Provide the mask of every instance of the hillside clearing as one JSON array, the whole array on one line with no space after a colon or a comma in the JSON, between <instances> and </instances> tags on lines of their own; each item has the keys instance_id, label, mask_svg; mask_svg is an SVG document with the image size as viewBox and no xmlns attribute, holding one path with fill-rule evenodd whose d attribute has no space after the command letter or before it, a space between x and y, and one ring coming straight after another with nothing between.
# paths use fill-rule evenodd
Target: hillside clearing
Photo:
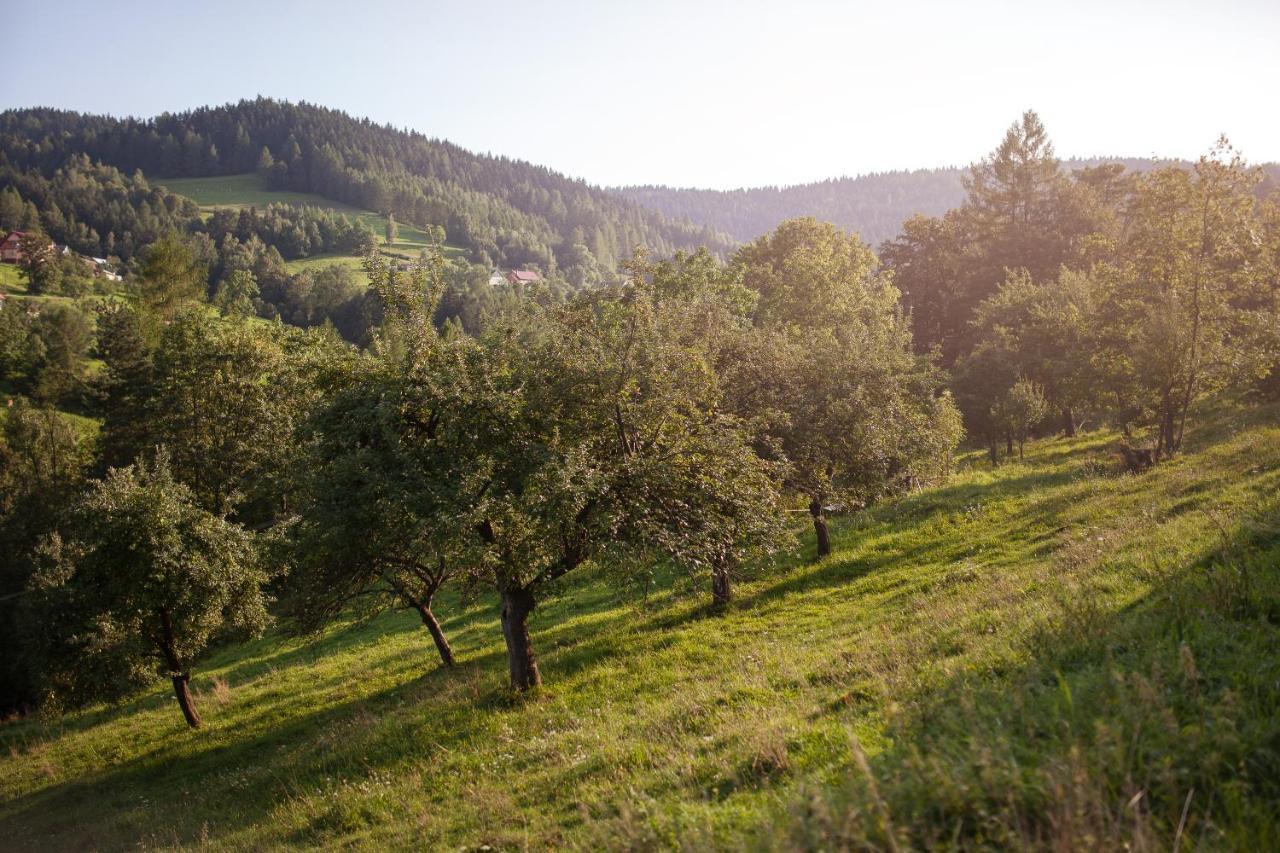
<instances>
[{"instance_id":1,"label":"hillside clearing","mask_svg":"<svg viewBox=\"0 0 1280 853\"><path fill-rule=\"evenodd\" d=\"M387 216L348 205L311 193L269 190L259 175L245 174L217 177L170 179L160 182L169 190L192 199L207 213L219 208L239 209L253 207L263 209L272 204L306 205L336 211L363 223L373 231L379 246L384 252L407 260L412 259L429 246L428 236L420 229L402 222L397 223L398 236L394 244L388 246L386 242ZM288 261L285 265L291 273L336 264L351 268L364 280L361 257L346 255L320 255ZM444 252L447 257L461 256L463 250L445 245Z\"/></svg>"}]
</instances>

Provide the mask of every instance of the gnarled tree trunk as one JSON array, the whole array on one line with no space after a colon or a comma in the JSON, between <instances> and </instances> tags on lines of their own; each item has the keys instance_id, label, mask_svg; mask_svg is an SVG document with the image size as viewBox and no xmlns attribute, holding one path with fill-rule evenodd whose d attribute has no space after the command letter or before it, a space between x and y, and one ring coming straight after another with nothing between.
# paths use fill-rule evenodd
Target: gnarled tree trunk
<instances>
[{"instance_id":1,"label":"gnarled tree trunk","mask_svg":"<svg viewBox=\"0 0 1280 853\"><path fill-rule=\"evenodd\" d=\"M202 723L189 690L190 673L184 669L176 651L176 634L170 613L166 610L160 610L158 614L160 618L161 634L157 639L157 644L168 668L176 696L185 720L191 728L199 728Z\"/></svg>"},{"instance_id":2,"label":"gnarled tree trunk","mask_svg":"<svg viewBox=\"0 0 1280 853\"><path fill-rule=\"evenodd\" d=\"M711 567L712 585L712 599L713 607L722 607L728 604L732 598L732 579L731 575L732 559L728 557L724 557L714 560Z\"/></svg>"},{"instance_id":3,"label":"gnarled tree trunk","mask_svg":"<svg viewBox=\"0 0 1280 853\"><path fill-rule=\"evenodd\" d=\"M202 723L189 690L189 683L190 677L189 673L178 673L172 675L172 682L177 699L187 724L192 728L199 728Z\"/></svg>"},{"instance_id":4,"label":"gnarled tree trunk","mask_svg":"<svg viewBox=\"0 0 1280 853\"><path fill-rule=\"evenodd\" d=\"M429 600L425 603L415 603L415 608L418 612L424 624L430 633L437 649L443 664L448 667L455 666L455 659L450 645L438 621L434 616Z\"/></svg>"},{"instance_id":5,"label":"gnarled tree trunk","mask_svg":"<svg viewBox=\"0 0 1280 853\"><path fill-rule=\"evenodd\" d=\"M821 499L813 496L808 507L813 519L817 545L816 553L819 558L831 554L831 545L828 527Z\"/></svg>"},{"instance_id":6,"label":"gnarled tree trunk","mask_svg":"<svg viewBox=\"0 0 1280 853\"><path fill-rule=\"evenodd\" d=\"M528 629L528 617L536 605L532 591L524 588L508 588L502 590L502 603L501 622L507 650L511 684L515 691L524 691L541 685L541 679L535 654L533 650Z\"/></svg>"}]
</instances>

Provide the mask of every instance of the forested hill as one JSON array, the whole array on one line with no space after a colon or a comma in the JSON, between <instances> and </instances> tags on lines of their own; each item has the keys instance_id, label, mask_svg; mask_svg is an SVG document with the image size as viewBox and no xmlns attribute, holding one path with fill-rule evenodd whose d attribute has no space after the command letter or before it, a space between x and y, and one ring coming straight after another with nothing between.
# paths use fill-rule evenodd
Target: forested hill
<instances>
[{"instance_id":1,"label":"forested hill","mask_svg":"<svg viewBox=\"0 0 1280 853\"><path fill-rule=\"evenodd\" d=\"M939 216L965 201L963 180L969 169L957 167L866 174L786 187L764 187L724 191L653 186L630 186L612 190L618 195L668 216L690 220L726 232L738 242L747 242L773 230L781 221L800 216L811 216L859 233L864 240L874 247L898 234L904 221L914 215ZM1063 161L1064 169L1069 171L1106 162L1121 163L1131 171L1148 171L1162 161L1137 158L1096 158ZM1280 180L1280 166L1266 166L1271 180Z\"/></svg>"},{"instance_id":2,"label":"forested hill","mask_svg":"<svg viewBox=\"0 0 1280 853\"><path fill-rule=\"evenodd\" d=\"M897 234L902 222L913 214L939 215L963 202L962 168L935 169L881 173L831 179L808 184L785 187L771 186L727 191L656 186L633 186L614 189L615 194L667 215L680 217L721 229L740 242L746 242L770 231L785 219L809 215L857 232L872 246Z\"/></svg>"},{"instance_id":3,"label":"forested hill","mask_svg":"<svg viewBox=\"0 0 1280 853\"><path fill-rule=\"evenodd\" d=\"M721 253L731 247L729 238L708 228L675 221L607 191L526 162L471 153L453 144L313 105L260 99L147 119L124 119L39 108L0 112L0 170L52 178L79 154L129 174L140 169L149 180L226 175L260 171L272 188L315 193L340 202L383 213L418 226L443 225L450 243L469 249L474 261L547 267L595 263L610 270L638 244L661 254L704 245Z\"/></svg>"}]
</instances>

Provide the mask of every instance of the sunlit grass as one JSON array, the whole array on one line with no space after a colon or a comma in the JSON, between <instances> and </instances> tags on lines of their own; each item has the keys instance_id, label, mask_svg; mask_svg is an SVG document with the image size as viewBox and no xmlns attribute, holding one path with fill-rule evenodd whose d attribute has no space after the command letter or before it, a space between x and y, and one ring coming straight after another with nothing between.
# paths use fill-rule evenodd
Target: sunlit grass
<instances>
[{"instance_id":1,"label":"sunlit grass","mask_svg":"<svg viewBox=\"0 0 1280 853\"><path fill-rule=\"evenodd\" d=\"M445 600L439 607L461 665L440 671L429 637L411 613L335 627L314 644L275 635L213 654L195 674L205 730L190 733L162 684L126 705L0 727L0 831L7 847L45 849L207 845L219 848L338 845L366 848L605 846L883 845L889 833L915 840L1042 838L1053 824L1117 838L1139 831L1170 839L1188 789L1195 787L1188 825L1209 846L1265 842L1275 823L1275 792L1257 770L1214 767L1203 751L1232 752L1277 736L1277 561L1257 557L1250 590L1238 593L1208 566L1279 549L1280 427L1271 408L1220 417L1191 436L1189 453L1138 478L1119 474L1103 432L1030 444L1026 460L990 470L975 453L947 485L839 520L832 557L813 563L812 546L738 586L738 601L722 616L706 612L707 591L683 576L661 578L645 597L615 589L588 569L538 609L531 624L547 687L527 700L509 696L495 602ZM1126 813L1126 773L1147 797ZM1140 690L1149 690L1150 718L1137 716ZM1080 814L1053 812L1072 795ZM1194 686L1184 681L1188 654L1197 672ZM1235 834L1225 833L1223 816L1236 815ZM1116 829L1111 814L1138 817ZM1218 738L1229 723L1237 746Z\"/></svg>"},{"instance_id":2,"label":"sunlit grass","mask_svg":"<svg viewBox=\"0 0 1280 853\"><path fill-rule=\"evenodd\" d=\"M336 211L364 224L372 230L379 245L388 253L412 259L430 244L425 231L405 223L397 223L397 238L391 246L386 243L387 216L332 200L316 194L288 191L269 190L258 175L252 173L229 176L164 180L163 184L171 191L194 200L206 215L219 208L239 209L253 207L263 210L270 204L306 205ZM329 254L294 260L287 263L291 272L338 263L362 274L361 259L355 256ZM462 250L447 246L444 251L449 255L460 254Z\"/></svg>"}]
</instances>

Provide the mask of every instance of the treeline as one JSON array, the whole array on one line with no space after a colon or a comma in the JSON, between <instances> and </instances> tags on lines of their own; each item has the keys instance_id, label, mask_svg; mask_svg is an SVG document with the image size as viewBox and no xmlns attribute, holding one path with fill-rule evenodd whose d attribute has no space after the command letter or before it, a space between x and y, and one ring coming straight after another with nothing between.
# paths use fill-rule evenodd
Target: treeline
<instances>
[{"instance_id":1,"label":"treeline","mask_svg":"<svg viewBox=\"0 0 1280 853\"><path fill-rule=\"evenodd\" d=\"M222 208L215 211L203 228L218 245L230 234L243 243L255 237L275 249L288 261L324 253L365 255L376 245L375 235L367 225L342 213L310 205L270 204L261 212L254 208L243 208L238 211Z\"/></svg>"},{"instance_id":2,"label":"treeline","mask_svg":"<svg viewBox=\"0 0 1280 853\"><path fill-rule=\"evenodd\" d=\"M747 242L774 229L782 221L803 215L831 222L856 233L873 246L897 236L906 221L916 215L936 217L964 203L966 170L961 168L940 168L867 174L853 178L845 177L786 187L764 187L723 191L649 186L618 187L613 192L671 217L684 218L722 230L738 241ZM1115 163L1132 172L1142 172L1174 163L1140 158L1101 158L1069 160L1063 165L1067 172ZM1266 167L1270 182L1280 181L1280 165L1272 164Z\"/></svg>"},{"instance_id":3,"label":"treeline","mask_svg":"<svg viewBox=\"0 0 1280 853\"><path fill-rule=\"evenodd\" d=\"M240 317L251 316L280 321L304 329L330 325L344 340L361 348L369 345L384 316L380 294L348 265L334 263L290 273L281 252L254 233L242 241L236 231L214 239L213 233L199 233L185 240L172 237L160 242L166 247L177 241L193 258L195 276L204 278L209 300L224 313ZM469 333L480 329L489 317L503 313L525 297L525 288L504 283L496 287L490 283L491 268L456 257L438 262L443 286L434 316L438 327L451 325ZM538 292L544 300L559 301L567 298L573 289L560 278L539 283ZM413 267L423 260L406 261L396 259L396 265ZM352 231L358 238L364 235L357 222ZM147 274L145 265L140 273L144 281Z\"/></svg>"},{"instance_id":4,"label":"treeline","mask_svg":"<svg viewBox=\"0 0 1280 853\"><path fill-rule=\"evenodd\" d=\"M855 232L872 246L897 234L905 220L918 213L938 215L961 203L964 197L963 171L954 167L868 174L784 187L759 187L723 191L659 186L627 186L613 190L618 195L674 218L683 218L719 229L745 243L776 228L784 220L808 215Z\"/></svg>"},{"instance_id":5,"label":"treeline","mask_svg":"<svg viewBox=\"0 0 1280 853\"><path fill-rule=\"evenodd\" d=\"M789 508L809 511L821 555L830 549L825 517L834 508L868 504L945 477L960 433L959 415L929 359L915 354L894 287L878 273L870 248L831 226L800 219L744 249L727 265L705 251L655 263L635 257L625 283L563 298L539 291L501 305L475 328L441 316L455 286L438 253L409 269L373 253L367 263L381 313L366 348L352 348L324 329L306 331L243 321L227 294L221 316L207 307L204 268L189 242L168 237L151 247L131 298L98 307L94 348L104 367L84 380L99 433L78 432L51 407L21 400L9 410L0 444L0 541L7 555L0 597L5 707L70 706L122 696L162 675L170 680L187 722L200 724L189 686L192 667L208 644L257 633L272 615L302 633L364 608L411 608L421 616L446 666L454 656L435 613L438 592L447 585L466 598L488 589L499 601L511 686L520 691L541 683L528 616L563 576L595 563L623 587L637 585L657 565L678 567L704 579L715 608L732 599L734 579L769 564L760 557L795 544ZM222 278L228 293L240 294L256 269L231 260Z\"/></svg>"},{"instance_id":6,"label":"treeline","mask_svg":"<svg viewBox=\"0 0 1280 853\"><path fill-rule=\"evenodd\" d=\"M667 218L582 182L524 162L473 154L451 144L304 103L292 104L262 98L226 106L158 116L151 120L119 119L45 109L10 110L0 114L0 163L49 176L79 153L130 173L139 169L153 179L238 174L258 170L276 187L315 193L362 208L389 214L420 227L435 225L445 228L450 243L469 249L475 262L516 266L536 260L548 271L553 263L568 267L585 252L610 275L635 247L644 246L662 255L705 245L722 254L731 249L730 239L710 229Z\"/></svg>"},{"instance_id":7,"label":"treeline","mask_svg":"<svg viewBox=\"0 0 1280 853\"><path fill-rule=\"evenodd\" d=\"M191 200L150 184L139 170L128 174L114 167L92 162L87 155L71 153L46 173L24 168L6 159L0 151L0 232L11 230L41 230L52 239L90 257L117 258L127 261L166 232L196 230L200 225L199 209Z\"/></svg>"},{"instance_id":8,"label":"treeline","mask_svg":"<svg viewBox=\"0 0 1280 853\"><path fill-rule=\"evenodd\" d=\"M131 261L148 245L168 232L208 233L216 243L231 233L243 242L255 236L290 260L322 253L364 254L375 242L375 236L366 224L337 211L311 205L271 204L261 211L251 207L238 211L218 209L205 224L194 201L150 183L139 170L128 176L116 168L91 162L87 155L77 154L48 177L10 165L0 166L0 230L39 230L83 255Z\"/></svg>"},{"instance_id":9,"label":"treeline","mask_svg":"<svg viewBox=\"0 0 1280 853\"><path fill-rule=\"evenodd\" d=\"M1280 353L1280 202L1265 170L1249 168L1224 140L1193 166L1172 165L1136 174L1112 163L1065 172L1037 115L1027 112L988 159L970 169L965 203L941 217L914 217L880 253L910 312L917 351L934 351L952 372L952 384L972 435L987 442L994 462L1001 441L1011 453L1014 442L1030 433L1058 427L1071 436L1082 421L1115 423L1131 438L1131 464L1139 468L1179 451L1188 414L1198 402L1222 390L1258 391L1273 382Z\"/></svg>"},{"instance_id":10,"label":"treeline","mask_svg":"<svg viewBox=\"0 0 1280 853\"><path fill-rule=\"evenodd\" d=\"M200 283L211 302L223 312L240 317L256 316L304 328L332 326L345 341L365 347L382 318L379 296L347 264L335 263L290 273L279 246L303 256L313 251L366 252L373 247L373 235L362 223L324 209L305 206L270 206L267 211L216 211L207 225L196 220L190 233L166 232L122 267L128 276L122 284L96 277L81 257L56 252L36 213L20 243L25 258L17 266L31 296L104 296L112 299L135 291L156 275L177 276ZM80 379L94 353L92 310L78 301L11 311L0 319L5 346L0 355L0 380L7 377L12 387L45 403L80 408L86 400ZM446 286L436 313L438 324L454 323L466 330L478 329L486 317L522 296L524 288L490 285L490 268L456 257L442 264ZM564 299L574 286L562 277L549 277L538 285L544 298Z\"/></svg>"}]
</instances>

